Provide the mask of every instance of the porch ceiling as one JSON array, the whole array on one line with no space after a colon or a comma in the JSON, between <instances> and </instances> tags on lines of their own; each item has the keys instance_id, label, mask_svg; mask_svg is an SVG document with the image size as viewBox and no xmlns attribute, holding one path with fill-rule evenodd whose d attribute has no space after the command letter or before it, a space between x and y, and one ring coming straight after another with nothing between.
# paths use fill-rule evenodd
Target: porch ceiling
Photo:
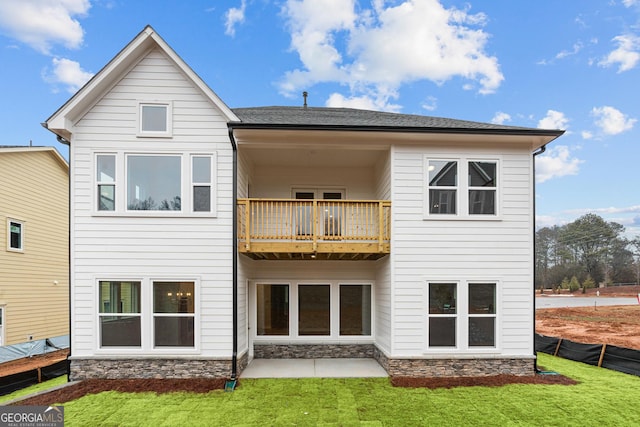
<instances>
[{"instance_id":1,"label":"porch ceiling","mask_svg":"<svg viewBox=\"0 0 640 427\"><path fill-rule=\"evenodd\" d=\"M274 148L242 147L242 152L251 163L255 166L283 166L292 165L314 167L373 167L388 152L379 149L375 150L353 149L331 149L311 147L312 148Z\"/></svg>"}]
</instances>

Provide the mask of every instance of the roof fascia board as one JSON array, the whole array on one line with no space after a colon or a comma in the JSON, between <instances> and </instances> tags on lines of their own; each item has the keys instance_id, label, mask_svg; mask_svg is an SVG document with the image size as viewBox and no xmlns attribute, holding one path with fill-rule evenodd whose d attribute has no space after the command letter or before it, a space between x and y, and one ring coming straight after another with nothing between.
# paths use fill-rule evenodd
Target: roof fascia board
<instances>
[{"instance_id":1,"label":"roof fascia board","mask_svg":"<svg viewBox=\"0 0 640 427\"><path fill-rule=\"evenodd\" d=\"M157 45L203 93L211 102L225 117L227 121L238 121L239 119L232 111L176 53L157 33L151 26L147 26L62 106L50 117L45 122L46 128L68 140L72 131L73 123L99 99L101 95L111 89L130 68L137 64L139 59Z\"/></svg>"}]
</instances>

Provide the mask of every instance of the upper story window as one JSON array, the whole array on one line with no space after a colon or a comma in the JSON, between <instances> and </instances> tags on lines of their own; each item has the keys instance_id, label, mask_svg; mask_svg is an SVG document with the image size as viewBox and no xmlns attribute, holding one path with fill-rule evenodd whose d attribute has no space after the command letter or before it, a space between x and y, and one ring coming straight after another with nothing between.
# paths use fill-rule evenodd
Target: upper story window
<instances>
[{"instance_id":1,"label":"upper story window","mask_svg":"<svg viewBox=\"0 0 640 427\"><path fill-rule=\"evenodd\" d=\"M24 251L24 223L20 221L9 219L7 223L7 234L8 238L7 245L7 249L11 251L17 251L21 252Z\"/></svg>"},{"instance_id":2,"label":"upper story window","mask_svg":"<svg viewBox=\"0 0 640 427\"><path fill-rule=\"evenodd\" d=\"M172 154L119 153L96 153L95 157L94 214L107 215L215 215L215 199L216 153L204 154L176 153Z\"/></svg>"},{"instance_id":3,"label":"upper story window","mask_svg":"<svg viewBox=\"0 0 640 427\"><path fill-rule=\"evenodd\" d=\"M498 180L499 176L499 161L495 159L449 159L427 158L425 162L426 174L425 172L426 183L425 200L426 198L425 217L450 219L463 218L496 218L499 212L498 206L499 196ZM458 179L466 176L467 179Z\"/></svg>"},{"instance_id":4,"label":"upper story window","mask_svg":"<svg viewBox=\"0 0 640 427\"><path fill-rule=\"evenodd\" d=\"M171 103L145 103L141 102L139 105L139 129L138 136L162 136L167 137L172 135L172 107Z\"/></svg>"},{"instance_id":5,"label":"upper story window","mask_svg":"<svg viewBox=\"0 0 640 427\"><path fill-rule=\"evenodd\" d=\"M127 155L127 210L168 211L181 211L181 156L147 155Z\"/></svg>"}]
</instances>

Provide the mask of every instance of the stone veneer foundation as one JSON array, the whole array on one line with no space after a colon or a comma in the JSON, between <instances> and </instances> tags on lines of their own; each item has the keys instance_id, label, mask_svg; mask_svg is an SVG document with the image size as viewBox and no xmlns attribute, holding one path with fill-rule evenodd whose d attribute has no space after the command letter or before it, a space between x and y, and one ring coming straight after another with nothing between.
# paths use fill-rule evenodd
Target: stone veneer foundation
<instances>
[{"instance_id":1,"label":"stone veneer foundation","mask_svg":"<svg viewBox=\"0 0 640 427\"><path fill-rule=\"evenodd\" d=\"M267 344L254 344L254 358L261 359L295 359L299 358L303 359L324 358L374 358L374 354L377 348L372 344L335 344L307 345L303 344L297 345Z\"/></svg>"},{"instance_id":2,"label":"stone veneer foundation","mask_svg":"<svg viewBox=\"0 0 640 427\"><path fill-rule=\"evenodd\" d=\"M83 359L70 359L70 370L69 381L92 379L177 379L200 378L230 378L232 365L231 360L189 359L145 358L138 359L116 358L87 358ZM244 370L248 363L248 356L246 353L237 359L238 374Z\"/></svg>"},{"instance_id":3,"label":"stone veneer foundation","mask_svg":"<svg viewBox=\"0 0 640 427\"><path fill-rule=\"evenodd\" d=\"M427 359L389 359L376 348L374 357L390 376L419 377L477 377L499 375L531 376L535 374L534 358L449 358Z\"/></svg>"}]
</instances>

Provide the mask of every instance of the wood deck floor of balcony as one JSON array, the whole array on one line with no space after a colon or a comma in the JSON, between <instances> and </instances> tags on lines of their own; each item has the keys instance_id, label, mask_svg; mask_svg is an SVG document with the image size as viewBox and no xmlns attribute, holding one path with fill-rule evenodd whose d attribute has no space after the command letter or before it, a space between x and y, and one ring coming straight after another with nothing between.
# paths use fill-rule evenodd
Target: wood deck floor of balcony
<instances>
[{"instance_id":1,"label":"wood deck floor of balcony","mask_svg":"<svg viewBox=\"0 0 640 427\"><path fill-rule=\"evenodd\" d=\"M239 247L241 253L255 260L371 260L376 260L382 258L390 253L390 245L387 243L382 244L382 249L378 243L348 242L317 242L315 252L313 242L252 242L247 250L246 245L240 244Z\"/></svg>"}]
</instances>

